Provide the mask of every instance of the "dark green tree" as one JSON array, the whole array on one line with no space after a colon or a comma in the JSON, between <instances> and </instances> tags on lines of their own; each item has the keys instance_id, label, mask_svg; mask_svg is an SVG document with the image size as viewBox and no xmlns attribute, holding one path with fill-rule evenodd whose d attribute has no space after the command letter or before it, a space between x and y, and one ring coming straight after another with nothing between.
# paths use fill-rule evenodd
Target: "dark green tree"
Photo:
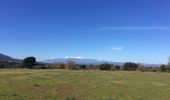
<instances>
[{"instance_id":1,"label":"dark green tree","mask_svg":"<svg viewBox=\"0 0 170 100\"><path fill-rule=\"evenodd\" d=\"M124 70L133 71L137 70L138 66L136 63L128 62L124 64L123 68Z\"/></svg>"},{"instance_id":2,"label":"dark green tree","mask_svg":"<svg viewBox=\"0 0 170 100\"><path fill-rule=\"evenodd\" d=\"M111 69L113 65L105 63L106 64L103 64L99 65L99 70L111 70Z\"/></svg>"},{"instance_id":3,"label":"dark green tree","mask_svg":"<svg viewBox=\"0 0 170 100\"><path fill-rule=\"evenodd\" d=\"M23 60L22 64L24 67L32 69L34 65L35 67L36 64L36 58L34 57L27 57Z\"/></svg>"},{"instance_id":4,"label":"dark green tree","mask_svg":"<svg viewBox=\"0 0 170 100\"><path fill-rule=\"evenodd\" d=\"M166 65L161 65L160 68L161 72L166 72Z\"/></svg>"},{"instance_id":5,"label":"dark green tree","mask_svg":"<svg viewBox=\"0 0 170 100\"><path fill-rule=\"evenodd\" d=\"M120 66L118 65L115 66L116 70L120 70Z\"/></svg>"},{"instance_id":6,"label":"dark green tree","mask_svg":"<svg viewBox=\"0 0 170 100\"><path fill-rule=\"evenodd\" d=\"M86 69L86 65L77 65L81 68L79 69Z\"/></svg>"}]
</instances>

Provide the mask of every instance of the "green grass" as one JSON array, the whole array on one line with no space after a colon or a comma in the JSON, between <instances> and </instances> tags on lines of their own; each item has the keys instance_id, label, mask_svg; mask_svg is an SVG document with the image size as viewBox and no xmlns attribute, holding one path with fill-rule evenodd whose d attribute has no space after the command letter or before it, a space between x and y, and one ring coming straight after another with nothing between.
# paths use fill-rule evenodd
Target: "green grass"
<instances>
[{"instance_id":1,"label":"green grass","mask_svg":"<svg viewBox=\"0 0 170 100\"><path fill-rule=\"evenodd\" d=\"M170 100L170 73L160 73L138 72L116 71L82 70L75 71L73 70L53 70L19 69L0 69L0 100Z\"/></svg>"}]
</instances>

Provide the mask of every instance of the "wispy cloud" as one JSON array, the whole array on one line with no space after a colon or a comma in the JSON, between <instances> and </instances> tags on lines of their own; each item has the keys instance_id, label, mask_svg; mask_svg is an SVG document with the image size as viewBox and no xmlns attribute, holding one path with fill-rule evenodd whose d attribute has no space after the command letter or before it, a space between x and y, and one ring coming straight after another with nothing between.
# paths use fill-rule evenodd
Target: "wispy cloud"
<instances>
[{"instance_id":1,"label":"wispy cloud","mask_svg":"<svg viewBox=\"0 0 170 100\"><path fill-rule=\"evenodd\" d=\"M95 29L96 31L101 30L170 30L170 25L169 27L161 26L155 26L143 27L139 27L134 26L130 27L104 27Z\"/></svg>"},{"instance_id":2,"label":"wispy cloud","mask_svg":"<svg viewBox=\"0 0 170 100\"><path fill-rule=\"evenodd\" d=\"M63 57L67 59L67 58L71 58L82 59L86 57L78 56L65 56L67 57Z\"/></svg>"},{"instance_id":3,"label":"wispy cloud","mask_svg":"<svg viewBox=\"0 0 170 100\"><path fill-rule=\"evenodd\" d=\"M124 47L109 47L110 50L113 50L119 52L123 51Z\"/></svg>"}]
</instances>

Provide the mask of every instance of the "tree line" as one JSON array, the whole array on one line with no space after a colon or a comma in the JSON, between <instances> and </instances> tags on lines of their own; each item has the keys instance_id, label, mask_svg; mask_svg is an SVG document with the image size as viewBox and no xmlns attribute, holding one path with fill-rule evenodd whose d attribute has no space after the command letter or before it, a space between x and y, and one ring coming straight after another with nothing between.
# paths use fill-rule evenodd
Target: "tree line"
<instances>
[{"instance_id":1,"label":"tree line","mask_svg":"<svg viewBox=\"0 0 170 100\"><path fill-rule=\"evenodd\" d=\"M47 64L39 63L37 62L35 57L27 57L21 62L23 63L7 62L0 62L0 68L21 68L38 69L61 69L78 70L108 70L117 71L122 70L129 71L133 71L150 72L170 72L170 67L169 63L168 65L161 65L160 67L150 66L144 66L140 64L138 64L131 62L124 63L123 65L115 65L106 63L97 65L82 65L76 64L76 63L72 61L68 61L67 63L61 63L51 64Z\"/></svg>"}]
</instances>

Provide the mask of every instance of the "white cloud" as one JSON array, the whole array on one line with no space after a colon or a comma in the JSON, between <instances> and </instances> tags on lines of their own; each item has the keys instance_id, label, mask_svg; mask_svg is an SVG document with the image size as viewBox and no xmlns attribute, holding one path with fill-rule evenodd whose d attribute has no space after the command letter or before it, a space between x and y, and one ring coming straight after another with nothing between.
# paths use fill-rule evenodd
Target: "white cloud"
<instances>
[{"instance_id":1,"label":"white cloud","mask_svg":"<svg viewBox=\"0 0 170 100\"><path fill-rule=\"evenodd\" d=\"M68 58L74 58L79 59L83 59L85 57L79 56L65 56L67 57L63 57L67 59Z\"/></svg>"},{"instance_id":2,"label":"white cloud","mask_svg":"<svg viewBox=\"0 0 170 100\"><path fill-rule=\"evenodd\" d=\"M109 47L109 49L119 52L123 51L124 47Z\"/></svg>"},{"instance_id":3,"label":"white cloud","mask_svg":"<svg viewBox=\"0 0 170 100\"><path fill-rule=\"evenodd\" d=\"M133 27L106 27L95 29L96 31L99 30L170 30L170 27L160 26L153 26L145 27L147 26L141 27L131 26Z\"/></svg>"}]
</instances>

